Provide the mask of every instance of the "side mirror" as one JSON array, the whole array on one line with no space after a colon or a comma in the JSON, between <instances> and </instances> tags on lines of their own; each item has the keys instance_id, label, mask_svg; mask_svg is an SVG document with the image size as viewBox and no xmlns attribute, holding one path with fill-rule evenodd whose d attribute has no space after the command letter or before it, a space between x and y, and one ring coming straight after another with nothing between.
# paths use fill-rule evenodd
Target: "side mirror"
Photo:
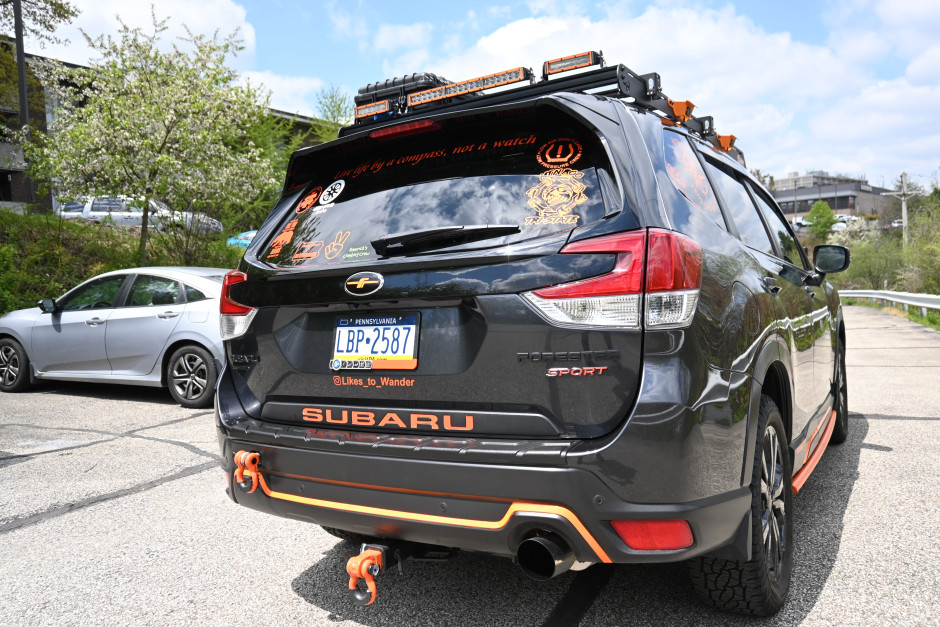
<instances>
[{"instance_id":1,"label":"side mirror","mask_svg":"<svg viewBox=\"0 0 940 627\"><path fill-rule=\"evenodd\" d=\"M39 301L37 304L41 310L45 313L55 313L58 309L54 300L47 298Z\"/></svg>"},{"instance_id":2,"label":"side mirror","mask_svg":"<svg viewBox=\"0 0 940 627\"><path fill-rule=\"evenodd\" d=\"M850 261L850 251L846 248L842 246L828 245L821 245L815 247L813 251L813 263L817 271L823 273L832 273L844 271L849 267Z\"/></svg>"}]
</instances>

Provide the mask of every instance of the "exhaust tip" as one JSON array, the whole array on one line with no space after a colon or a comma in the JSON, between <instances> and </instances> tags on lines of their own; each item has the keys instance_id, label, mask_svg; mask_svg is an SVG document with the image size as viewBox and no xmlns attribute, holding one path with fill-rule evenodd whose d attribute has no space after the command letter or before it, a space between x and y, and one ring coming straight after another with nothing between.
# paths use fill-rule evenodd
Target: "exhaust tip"
<instances>
[{"instance_id":1,"label":"exhaust tip","mask_svg":"<svg viewBox=\"0 0 940 627\"><path fill-rule=\"evenodd\" d=\"M522 541L517 550L517 560L524 573L531 578L538 581L544 581L562 574L570 569L575 562L575 556L565 540L553 532L541 532L540 535L534 535Z\"/></svg>"}]
</instances>

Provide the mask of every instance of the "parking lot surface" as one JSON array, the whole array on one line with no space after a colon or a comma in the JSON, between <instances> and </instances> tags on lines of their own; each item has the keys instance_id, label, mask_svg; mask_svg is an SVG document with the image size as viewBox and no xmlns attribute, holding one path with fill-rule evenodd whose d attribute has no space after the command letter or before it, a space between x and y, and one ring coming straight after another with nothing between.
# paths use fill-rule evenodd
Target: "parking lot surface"
<instances>
[{"instance_id":1,"label":"parking lot surface","mask_svg":"<svg viewBox=\"0 0 940 627\"><path fill-rule=\"evenodd\" d=\"M211 411L182 409L162 389L49 382L28 393L0 395L0 619L5 625L136 625L256 623L278 625L538 625L755 624L756 620L726 615L702 606L694 597L683 566L597 566L541 583L531 581L508 559L464 553L447 562L406 562L402 576L392 568L378 578L379 595L372 607L358 607L348 598L345 562L357 549L306 523L267 516L232 504L225 495ZM940 333L876 310L847 306L850 437L843 445L829 448L812 477L794 500L796 553L789 601L777 616L760 622L770 625L940 625L940 545L936 531L940 428Z\"/></svg>"}]
</instances>

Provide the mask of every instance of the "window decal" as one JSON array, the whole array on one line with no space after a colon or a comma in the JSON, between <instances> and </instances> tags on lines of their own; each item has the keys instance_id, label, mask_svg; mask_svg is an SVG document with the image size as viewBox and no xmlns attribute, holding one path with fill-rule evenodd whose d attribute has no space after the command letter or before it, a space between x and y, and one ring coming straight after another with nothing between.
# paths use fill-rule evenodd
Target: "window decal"
<instances>
[{"instance_id":1,"label":"window decal","mask_svg":"<svg viewBox=\"0 0 940 627\"><path fill-rule=\"evenodd\" d=\"M542 145L539 149L536 157L540 165L549 169L558 169L567 168L575 163L581 158L583 150L582 145L578 142L569 138L558 138L550 141Z\"/></svg>"},{"instance_id":2,"label":"window decal","mask_svg":"<svg viewBox=\"0 0 940 627\"><path fill-rule=\"evenodd\" d=\"M284 229L273 241L267 257L270 258L278 256L283 246L290 243L293 239L294 233L298 220L294 219L287 224Z\"/></svg>"},{"instance_id":3,"label":"window decal","mask_svg":"<svg viewBox=\"0 0 940 627\"><path fill-rule=\"evenodd\" d=\"M338 231L333 241L328 244L325 249L325 254L326 258L331 260L337 257L345 248L345 243L350 236L351 232L349 231Z\"/></svg>"},{"instance_id":4,"label":"window decal","mask_svg":"<svg viewBox=\"0 0 940 627\"><path fill-rule=\"evenodd\" d=\"M570 214L573 209L588 200L584 193L586 186L579 180L585 176L583 172L570 169L561 169L544 172L539 177L539 183L527 191L528 205L538 212L538 216L526 216L525 225L529 226L551 224L578 224L579 216Z\"/></svg>"},{"instance_id":5,"label":"window decal","mask_svg":"<svg viewBox=\"0 0 940 627\"><path fill-rule=\"evenodd\" d=\"M318 186L310 191L300 202L296 210L296 214L302 214L313 206L319 198L322 192L322 187Z\"/></svg>"},{"instance_id":6,"label":"window decal","mask_svg":"<svg viewBox=\"0 0 940 627\"><path fill-rule=\"evenodd\" d=\"M345 186L345 181L341 178L333 183L324 190L320 196L319 201L320 205L326 205L333 202L343 190Z\"/></svg>"}]
</instances>

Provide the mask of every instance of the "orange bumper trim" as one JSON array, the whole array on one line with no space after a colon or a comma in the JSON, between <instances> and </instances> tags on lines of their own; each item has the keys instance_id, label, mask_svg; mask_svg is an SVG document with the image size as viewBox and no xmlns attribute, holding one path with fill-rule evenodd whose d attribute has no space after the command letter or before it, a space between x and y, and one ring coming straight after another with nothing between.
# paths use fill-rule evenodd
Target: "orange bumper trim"
<instances>
[{"instance_id":1,"label":"orange bumper trim","mask_svg":"<svg viewBox=\"0 0 940 627\"><path fill-rule=\"evenodd\" d=\"M496 530L504 528L514 515L530 513L560 516L566 520L573 526L602 562L612 563L611 559L579 519L571 510L560 506L520 501L513 502L501 519L493 521L468 519L418 513L345 503L300 496L271 490L257 467L259 459L245 455L240 450L235 456L236 463L239 467L235 472L237 476L249 477L254 485L257 476L257 482L268 497L323 508L426 523L467 527L486 530ZM243 461L254 462L242 468Z\"/></svg>"}]
</instances>

